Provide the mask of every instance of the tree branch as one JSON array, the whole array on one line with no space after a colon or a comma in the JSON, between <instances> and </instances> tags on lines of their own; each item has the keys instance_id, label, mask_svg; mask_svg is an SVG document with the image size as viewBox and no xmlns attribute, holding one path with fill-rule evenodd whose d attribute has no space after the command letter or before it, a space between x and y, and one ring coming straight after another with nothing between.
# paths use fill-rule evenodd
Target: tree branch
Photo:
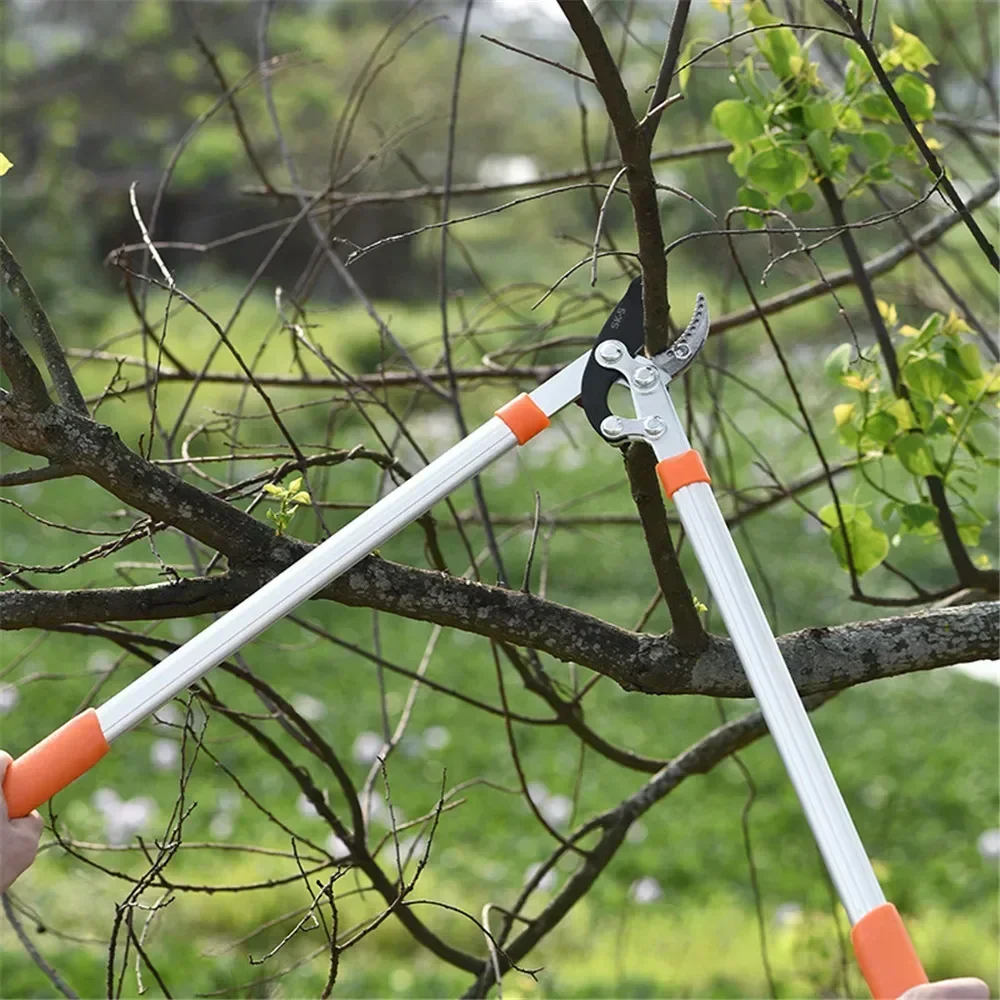
<instances>
[{"instance_id":1,"label":"tree branch","mask_svg":"<svg viewBox=\"0 0 1000 1000\"><path fill-rule=\"evenodd\" d=\"M632 632L568 607L531 595L369 557L317 596L351 606L367 607L478 634L509 644L533 648L564 662L573 662L607 676L627 690L656 694L696 694L717 697L751 697L751 691L730 640L708 635L705 651L695 656L680 649L673 638ZM996 603L986 602L911 615L785 634L778 643L802 694L836 690L877 679L995 656L1000 634ZM88 591L0 591L0 627L7 630L54 627L66 624L148 620L219 612L235 605L271 576L249 573L226 577L191 579L142 587L97 589ZM303 554L309 547L298 543Z\"/></svg>"},{"instance_id":2,"label":"tree branch","mask_svg":"<svg viewBox=\"0 0 1000 1000\"><path fill-rule=\"evenodd\" d=\"M42 377L33 360L18 339L5 316L0 313L0 366L10 381L16 404L32 412L41 412L52 405Z\"/></svg>"},{"instance_id":3,"label":"tree branch","mask_svg":"<svg viewBox=\"0 0 1000 1000\"><path fill-rule=\"evenodd\" d=\"M49 374L64 405L83 414L88 412L83 396L72 374L61 346L49 319L30 284L4 240L0 237L0 270L7 288L19 303L29 321L33 335L43 355Z\"/></svg>"}]
</instances>

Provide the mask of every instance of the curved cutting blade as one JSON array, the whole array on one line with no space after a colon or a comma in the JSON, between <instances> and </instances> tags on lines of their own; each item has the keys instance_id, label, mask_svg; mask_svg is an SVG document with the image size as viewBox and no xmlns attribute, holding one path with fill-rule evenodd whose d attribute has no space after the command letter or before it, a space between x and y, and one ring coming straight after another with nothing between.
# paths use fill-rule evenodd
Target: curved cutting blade
<instances>
[{"instance_id":1,"label":"curved cutting blade","mask_svg":"<svg viewBox=\"0 0 1000 1000\"><path fill-rule=\"evenodd\" d=\"M654 363L672 379L681 374L692 362L705 343L710 329L710 317L706 297L700 293L696 297L695 308L689 323L683 332L671 346L653 357Z\"/></svg>"}]
</instances>

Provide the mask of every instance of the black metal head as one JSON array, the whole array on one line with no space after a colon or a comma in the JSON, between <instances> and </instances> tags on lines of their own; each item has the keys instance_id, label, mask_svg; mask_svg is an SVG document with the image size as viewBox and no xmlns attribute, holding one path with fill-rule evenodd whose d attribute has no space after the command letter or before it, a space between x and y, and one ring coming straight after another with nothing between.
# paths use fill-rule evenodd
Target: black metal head
<instances>
[{"instance_id":1,"label":"black metal head","mask_svg":"<svg viewBox=\"0 0 1000 1000\"><path fill-rule=\"evenodd\" d=\"M595 360L594 351L602 342L616 340L624 344L632 356L637 355L644 343L642 289L641 276L637 276L630 284L626 292L604 324L596 340L582 378L580 402L593 428L600 434L601 422L611 414L608 404L608 396L611 388L620 376L617 372L602 366Z\"/></svg>"}]
</instances>

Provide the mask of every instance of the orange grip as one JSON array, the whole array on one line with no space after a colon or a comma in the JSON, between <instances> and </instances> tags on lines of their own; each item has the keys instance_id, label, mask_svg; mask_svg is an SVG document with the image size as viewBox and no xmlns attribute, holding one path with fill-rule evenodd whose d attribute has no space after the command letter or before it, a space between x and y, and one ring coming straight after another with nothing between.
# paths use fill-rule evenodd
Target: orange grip
<instances>
[{"instance_id":1,"label":"orange grip","mask_svg":"<svg viewBox=\"0 0 1000 1000\"><path fill-rule=\"evenodd\" d=\"M868 912L852 928L851 937L858 964L875 1000L895 1000L909 988L929 982L898 912L893 904L885 903Z\"/></svg>"},{"instance_id":2,"label":"orange grip","mask_svg":"<svg viewBox=\"0 0 1000 1000\"><path fill-rule=\"evenodd\" d=\"M668 498L672 498L677 491L685 486L698 482L710 483L711 480L700 455L693 448L678 455L664 459L657 464L656 469L659 478Z\"/></svg>"},{"instance_id":3,"label":"orange grip","mask_svg":"<svg viewBox=\"0 0 1000 1000\"><path fill-rule=\"evenodd\" d=\"M3 790L9 816L14 819L24 817L83 774L108 752L109 747L94 709L88 709L68 722L10 764L4 777Z\"/></svg>"},{"instance_id":4,"label":"orange grip","mask_svg":"<svg viewBox=\"0 0 1000 1000\"><path fill-rule=\"evenodd\" d=\"M549 419L539 406L527 394L522 393L496 411L495 416L502 420L515 435L519 445L522 445L550 425Z\"/></svg>"}]
</instances>

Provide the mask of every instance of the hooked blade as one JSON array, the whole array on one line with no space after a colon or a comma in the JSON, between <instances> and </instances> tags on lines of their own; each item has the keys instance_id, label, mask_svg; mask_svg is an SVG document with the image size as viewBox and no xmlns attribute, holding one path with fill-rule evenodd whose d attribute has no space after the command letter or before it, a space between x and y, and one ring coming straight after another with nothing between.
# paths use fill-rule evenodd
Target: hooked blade
<instances>
[{"instance_id":1,"label":"hooked blade","mask_svg":"<svg viewBox=\"0 0 1000 1000\"><path fill-rule=\"evenodd\" d=\"M698 292L692 317L684 331L670 347L653 357L654 363L672 379L681 374L693 361L707 339L710 327L710 317L706 297Z\"/></svg>"}]
</instances>

